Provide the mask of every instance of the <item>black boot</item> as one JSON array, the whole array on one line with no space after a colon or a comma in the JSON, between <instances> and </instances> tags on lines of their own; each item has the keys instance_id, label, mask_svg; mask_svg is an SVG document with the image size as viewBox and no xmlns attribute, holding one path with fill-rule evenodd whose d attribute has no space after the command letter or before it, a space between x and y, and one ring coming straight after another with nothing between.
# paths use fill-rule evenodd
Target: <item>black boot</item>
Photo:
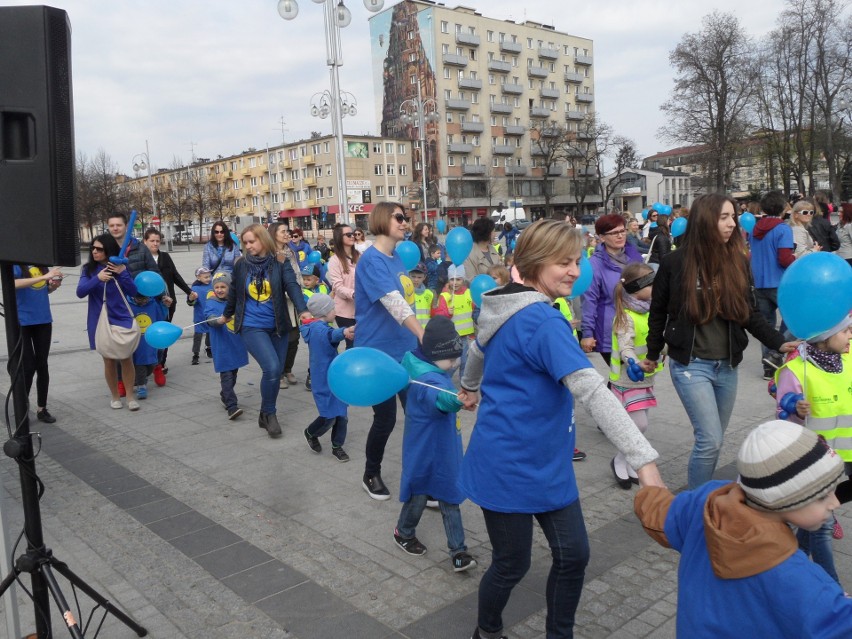
<instances>
[{"instance_id":1,"label":"black boot","mask_svg":"<svg viewBox=\"0 0 852 639\"><path fill-rule=\"evenodd\" d=\"M266 424L266 428L270 438L278 438L282 436L282 431L277 418L276 414L265 414Z\"/></svg>"}]
</instances>

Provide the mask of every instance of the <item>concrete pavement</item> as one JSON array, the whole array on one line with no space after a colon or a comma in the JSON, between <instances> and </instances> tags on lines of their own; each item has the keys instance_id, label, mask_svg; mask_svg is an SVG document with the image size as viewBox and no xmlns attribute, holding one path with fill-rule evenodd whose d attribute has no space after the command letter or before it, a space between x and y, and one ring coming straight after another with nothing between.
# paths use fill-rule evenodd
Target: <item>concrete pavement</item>
<instances>
[{"instance_id":1,"label":"concrete pavement","mask_svg":"<svg viewBox=\"0 0 852 639\"><path fill-rule=\"evenodd\" d=\"M361 488L365 440L371 417L369 409L351 408L347 449L353 461L342 465L332 457L326 436L322 455L311 453L300 432L316 416L311 396L302 383L280 392L278 406L285 437L271 441L257 425L260 371L254 362L240 371L237 392L245 415L230 423L218 400L218 379L209 360L190 366L190 331L170 350L168 384L162 389L152 385L139 413L111 410L99 355L88 350L85 322L86 303L74 295L79 269L64 269L69 276L51 299L54 319L49 408L58 420L55 425L31 424L42 433L43 448L35 464L47 488L41 504L46 544L77 573L147 628L151 637L231 639L264 638L463 639L475 627L477 584L491 557L481 512L469 502L461 505L467 541L480 566L467 573L452 573L439 512L426 510L417 535L430 549L424 557L409 557L393 544L392 532L399 512L398 494L402 416L389 444L382 474L392 491L391 501L375 502ZM575 467L593 553L574 633L580 638L674 637L677 554L652 544L632 515L632 495L615 486L608 463L615 451L580 408L578 444L590 457ZM684 486L692 429L665 373L656 386L660 407L652 412L648 437L661 454L660 469L670 487ZM747 430L772 416L772 402L760 377L759 349L753 340L741 368L737 404L721 458L719 476L733 477L732 461ZM536 528L532 571L513 594L504 620L510 638L544 637L544 588L550 556L543 536ZM13 539L22 526L17 465L5 457L0 460L4 513ZM839 574L848 588L852 581L852 543L845 538L834 545ZM189 283L202 255L179 246L171 255ZM32 605L18 587L22 635L34 630ZM109 616L100 636L120 639L136 635ZM189 325L193 314L180 294L175 324ZM302 344L294 373L303 381L307 366L307 350ZM464 438L469 435L475 416L462 412ZM61 637L63 624L52 605L54 633ZM843 508L839 518L852 534L852 522ZM595 355L592 361L603 374L603 362Z\"/></svg>"}]
</instances>

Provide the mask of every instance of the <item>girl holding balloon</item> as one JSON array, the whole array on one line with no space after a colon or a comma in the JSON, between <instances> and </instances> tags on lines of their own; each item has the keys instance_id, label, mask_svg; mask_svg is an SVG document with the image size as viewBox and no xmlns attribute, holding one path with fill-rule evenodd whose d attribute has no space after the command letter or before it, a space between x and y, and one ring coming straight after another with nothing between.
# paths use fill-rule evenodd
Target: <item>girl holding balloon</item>
<instances>
[{"instance_id":1,"label":"girl holding balloon","mask_svg":"<svg viewBox=\"0 0 852 639\"><path fill-rule=\"evenodd\" d=\"M688 217L689 222L680 245L661 265L655 279L650 310L647 357L639 363L645 373L654 372L664 346L668 346L671 375L675 389L691 421L696 441L688 465L688 487L693 490L711 479L716 466L724 435L733 410L737 388L737 370L748 342L746 330L771 349L787 353L795 349L796 343L785 343L784 336L768 324L756 306L749 260L744 250L744 242L736 221L734 200L721 194L708 194L695 199Z\"/></svg>"}]
</instances>

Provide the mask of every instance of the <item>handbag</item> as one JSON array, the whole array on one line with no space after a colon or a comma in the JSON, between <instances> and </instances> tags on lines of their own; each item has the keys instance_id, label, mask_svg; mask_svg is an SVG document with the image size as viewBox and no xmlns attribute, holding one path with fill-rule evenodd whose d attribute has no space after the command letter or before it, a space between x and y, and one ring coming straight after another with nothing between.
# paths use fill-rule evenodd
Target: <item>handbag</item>
<instances>
[{"instance_id":1,"label":"handbag","mask_svg":"<svg viewBox=\"0 0 852 639\"><path fill-rule=\"evenodd\" d=\"M655 241L659 237L659 233L654 236L648 249L648 252L644 255L643 260L645 264L649 264L649 262L652 256L652 252Z\"/></svg>"},{"instance_id":2,"label":"handbag","mask_svg":"<svg viewBox=\"0 0 852 639\"><path fill-rule=\"evenodd\" d=\"M110 324L107 310L106 295L107 282L104 288L102 309L95 330L95 350L106 359L123 360L131 356L135 350L141 337L141 331L123 292L117 281L113 280L132 319L131 327L123 327Z\"/></svg>"}]
</instances>

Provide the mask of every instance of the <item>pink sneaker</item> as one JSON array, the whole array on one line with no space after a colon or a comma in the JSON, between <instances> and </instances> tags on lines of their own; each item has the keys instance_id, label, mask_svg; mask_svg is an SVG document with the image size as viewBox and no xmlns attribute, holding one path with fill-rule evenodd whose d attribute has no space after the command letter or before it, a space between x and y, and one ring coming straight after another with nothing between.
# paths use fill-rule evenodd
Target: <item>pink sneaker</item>
<instances>
[{"instance_id":1,"label":"pink sneaker","mask_svg":"<svg viewBox=\"0 0 852 639\"><path fill-rule=\"evenodd\" d=\"M835 516L834 521L832 529L832 535L834 539L838 540L843 538L844 534L842 527Z\"/></svg>"}]
</instances>

